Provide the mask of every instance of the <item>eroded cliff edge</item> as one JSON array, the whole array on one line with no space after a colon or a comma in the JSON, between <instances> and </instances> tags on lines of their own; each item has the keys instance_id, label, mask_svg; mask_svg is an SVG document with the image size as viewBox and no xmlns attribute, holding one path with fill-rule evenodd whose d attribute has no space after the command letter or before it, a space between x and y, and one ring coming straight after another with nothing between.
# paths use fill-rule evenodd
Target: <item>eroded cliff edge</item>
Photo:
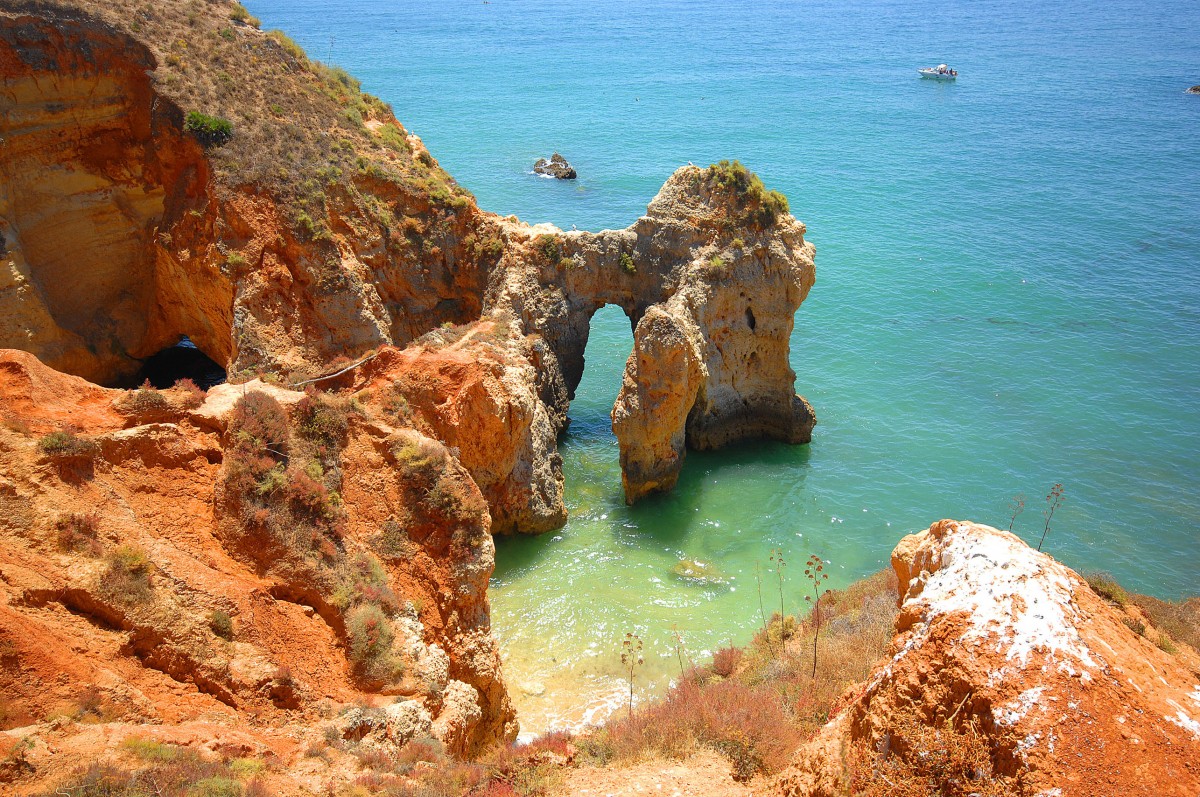
<instances>
[{"instance_id":1,"label":"eroded cliff edge","mask_svg":"<svg viewBox=\"0 0 1200 797\"><path fill-rule=\"evenodd\" d=\"M1152 643L1145 625L1098 595L1080 575L1010 533L972 522L944 520L901 540L891 556L901 595L891 650L866 681L847 690L842 710L796 753L795 764L774 783L773 793L794 797L823 797L852 793L888 793L880 784L893 783L919 789L935 782L958 793L1005 795L1192 795L1200 786L1200 660L1192 649Z\"/></svg>"},{"instance_id":2,"label":"eroded cliff edge","mask_svg":"<svg viewBox=\"0 0 1200 797\"><path fill-rule=\"evenodd\" d=\"M442 327L481 324L512 365L491 403L509 407L509 447L488 458L463 459L489 501L495 532L542 532L565 522L556 441L582 370L590 317L604 303L622 306L635 330L635 343L614 413L627 500L674 485L687 446L706 449L753 436L806 443L814 421L812 410L795 392L787 349L795 312L814 282L813 249L783 200L737 164L677 171L631 228L597 233L567 232L485 214L381 103L343 72L310 62L284 37L232 22L222 2L197 13L179 2L130 11L114 0L83 3L16 3L0 17L0 57L8 112L0 126L0 233L4 240L0 347L28 350L52 367L108 386L129 383L145 358L186 336L239 381L263 372L296 383L383 347L458 341L473 357L476 337L469 331L437 336ZM203 146L184 130L186 110L229 117L234 131L227 144ZM460 428L451 444L469 452L471 429Z\"/></svg>"}]
</instances>

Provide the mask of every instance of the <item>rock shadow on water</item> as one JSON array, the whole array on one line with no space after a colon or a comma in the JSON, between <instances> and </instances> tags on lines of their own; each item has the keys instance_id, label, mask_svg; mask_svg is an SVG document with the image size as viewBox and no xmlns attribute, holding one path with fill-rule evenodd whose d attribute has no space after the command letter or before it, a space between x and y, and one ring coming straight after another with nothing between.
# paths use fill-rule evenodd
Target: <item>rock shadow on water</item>
<instances>
[{"instance_id":1,"label":"rock shadow on water","mask_svg":"<svg viewBox=\"0 0 1200 797\"><path fill-rule=\"evenodd\" d=\"M752 441L732 445L719 451L689 451L678 481L671 492L649 495L631 507L626 507L626 514L637 529L636 535L621 534L622 539L647 549L660 550L665 547L684 550L695 533L711 527L712 518L703 509L716 503L707 498L716 491L722 489L721 481L725 479L746 480L753 477L752 471L760 468L772 474L769 478L778 479L783 473L795 485L802 485L808 469L812 446L795 446L773 441Z\"/></svg>"}]
</instances>

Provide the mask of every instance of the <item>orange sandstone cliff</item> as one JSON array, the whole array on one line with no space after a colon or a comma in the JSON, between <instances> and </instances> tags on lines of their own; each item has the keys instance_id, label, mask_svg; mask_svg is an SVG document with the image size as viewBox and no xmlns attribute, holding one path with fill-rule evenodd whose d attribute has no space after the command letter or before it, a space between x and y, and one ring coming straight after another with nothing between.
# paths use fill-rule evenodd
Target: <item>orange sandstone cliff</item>
<instances>
[{"instance_id":1,"label":"orange sandstone cliff","mask_svg":"<svg viewBox=\"0 0 1200 797\"><path fill-rule=\"evenodd\" d=\"M230 5L171 2L131 9L115 0L51 3L20 1L0 12L0 62L9 108L0 124L0 234L4 239L0 346L27 350L52 367L110 386L127 384L147 358L185 336L239 381L263 372L300 382L385 345L403 346L445 325L488 322L491 335L518 341L509 353L531 367L506 385L507 397L521 405L511 437L523 447L502 457L512 465L466 463L488 496L496 532L548 530L566 519L555 443L580 377L590 317L604 303L620 304L635 330L635 346L612 418L621 446L627 500L672 487L687 447L709 448L752 436L806 443L815 421L810 406L795 394L787 349L795 312L814 282L813 249L783 200L742 168L682 169L667 182L643 218L622 232L570 233L485 214L381 103L342 71L309 62L288 39L230 20ZM227 142L186 133L186 111L226 117L233 128Z\"/></svg>"},{"instance_id":2,"label":"orange sandstone cliff","mask_svg":"<svg viewBox=\"0 0 1200 797\"><path fill-rule=\"evenodd\" d=\"M518 728L490 631L486 587L494 562L493 533L544 532L566 522L557 442L582 372L590 317L607 302L623 307L636 333L614 417L628 501L673 486L688 447L709 448L752 436L806 443L815 420L787 362L793 315L814 282L813 249L782 198L737 164L678 170L631 228L597 233L568 232L485 214L380 101L341 70L312 62L284 35L260 31L235 4L178 0L134 6L115 0L14 0L0 10L0 628L0 780L21 792L40 792L77 765L117 755L132 736L287 763L279 791L317 792L330 779L352 780L353 761L321 764L304 755L315 741L343 740L394 751L412 738L434 737L463 757L514 738ZM134 390L146 360L185 337L229 374L228 385Z\"/></svg>"}]
</instances>

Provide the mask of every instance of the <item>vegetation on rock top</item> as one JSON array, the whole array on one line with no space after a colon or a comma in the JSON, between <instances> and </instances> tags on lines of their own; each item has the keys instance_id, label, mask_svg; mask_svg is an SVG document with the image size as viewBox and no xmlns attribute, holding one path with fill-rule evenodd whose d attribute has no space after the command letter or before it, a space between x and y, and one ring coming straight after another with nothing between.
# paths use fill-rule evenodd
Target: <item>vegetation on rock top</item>
<instances>
[{"instance_id":1,"label":"vegetation on rock top","mask_svg":"<svg viewBox=\"0 0 1200 797\"><path fill-rule=\"evenodd\" d=\"M702 171L697 178L702 185L716 195L728 200L736 199L738 203L747 206L746 219L764 227L772 225L779 216L787 214L790 210L787 198L780 192L766 189L761 179L738 161L723 160Z\"/></svg>"}]
</instances>

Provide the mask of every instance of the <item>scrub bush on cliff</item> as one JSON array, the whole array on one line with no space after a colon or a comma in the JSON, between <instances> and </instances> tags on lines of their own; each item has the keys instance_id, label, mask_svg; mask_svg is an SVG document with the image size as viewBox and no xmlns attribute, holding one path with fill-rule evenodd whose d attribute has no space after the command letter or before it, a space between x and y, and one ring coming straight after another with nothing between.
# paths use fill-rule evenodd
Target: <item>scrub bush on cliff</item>
<instances>
[{"instance_id":1,"label":"scrub bush on cliff","mask_svg":"<svg viewBox=\"0 0 1200 797\"><path fill-rule=\"evenodd\" d=\"M338 448L344 443L349 424L349 408L347 402L322 394L310 388L296 405L293 411L296 431L303 438L316 444L323 455L330 453Z\"/></svg>"},{"instance_id":2,"label":"scrub bush on cliff","mask_svg":"<svg viewBox=\"0 0 1200 797\"><path fill-rule=\"evenodd\" d=\"M205 147L219 147L229 142L232 137L232 124L228 120L218 117L212 116L196 111L188 112L184 126L185 130L192 135Z\"/></svg>"},{"instance_id":3,"label":"scrub bush on cliff","mask_svg":"<svg viewBox=\"0 0 1200 797\"><path fill-rule=\"evenodd\" d=\"M789 203L782 193L766 189L760 178L738 161L723 160L700 173L700 182L714 194L727 200L732 199L742 205L747 205L746 218L762 227L771 226L779 216L789 213Z\"/></svg>"},{"instance_id":4,"label":"scrub bush on cliff","mask_svg":"<svg viewBox=\"0 0 1200 797\"><path fill-rule=\"evenodd\" d=\"M402 669L392 652L394 633L391 623L380 607L373 604L363 604L350 611L347 616L346 627L349 656L358 675L381 682L388 682L398 676Z\"/></svg>"},{"instance_id":5,"label":"scrub bush on cliff","mask_svg":"<svg viewBox=\"0 0 1200 797\"><path fill-rule=\"evenodd\" d=\"M100 591L110 599L128 605L146 603L152 596L151 572L152 564L143 550L133 545L124 545L115 549L107 556L108 568L101 576L99 581Z\"/></svg>"},{"instance_id":6,"label":"scrub bush on cliff","mask_svg":"<svg viewBox=\"0 0 1200 797\"><path fill-rule=\"evenodd\" d=\"M69 431L56 431L43 436L38 442L38 447L42 454L49 459L61 463L65 462L90 460L99 453L99 446L94 440L78 436Z\"/></svg>"},{"instance_id":7,"label":"scrub bush on cliff","mask_svg":"<svg viewBox=\"0 0 1200 797\"><path fill-rule=\"evenodd\" d=\"M231 413L227 433L230 446L226 453L226 487L238 496L245 497L257 492L259 486L277 466L286 462L290 438L286 413L281 405L270 395L261 391L251 391L236 402Z\"/></svg>"}]
</instances>

